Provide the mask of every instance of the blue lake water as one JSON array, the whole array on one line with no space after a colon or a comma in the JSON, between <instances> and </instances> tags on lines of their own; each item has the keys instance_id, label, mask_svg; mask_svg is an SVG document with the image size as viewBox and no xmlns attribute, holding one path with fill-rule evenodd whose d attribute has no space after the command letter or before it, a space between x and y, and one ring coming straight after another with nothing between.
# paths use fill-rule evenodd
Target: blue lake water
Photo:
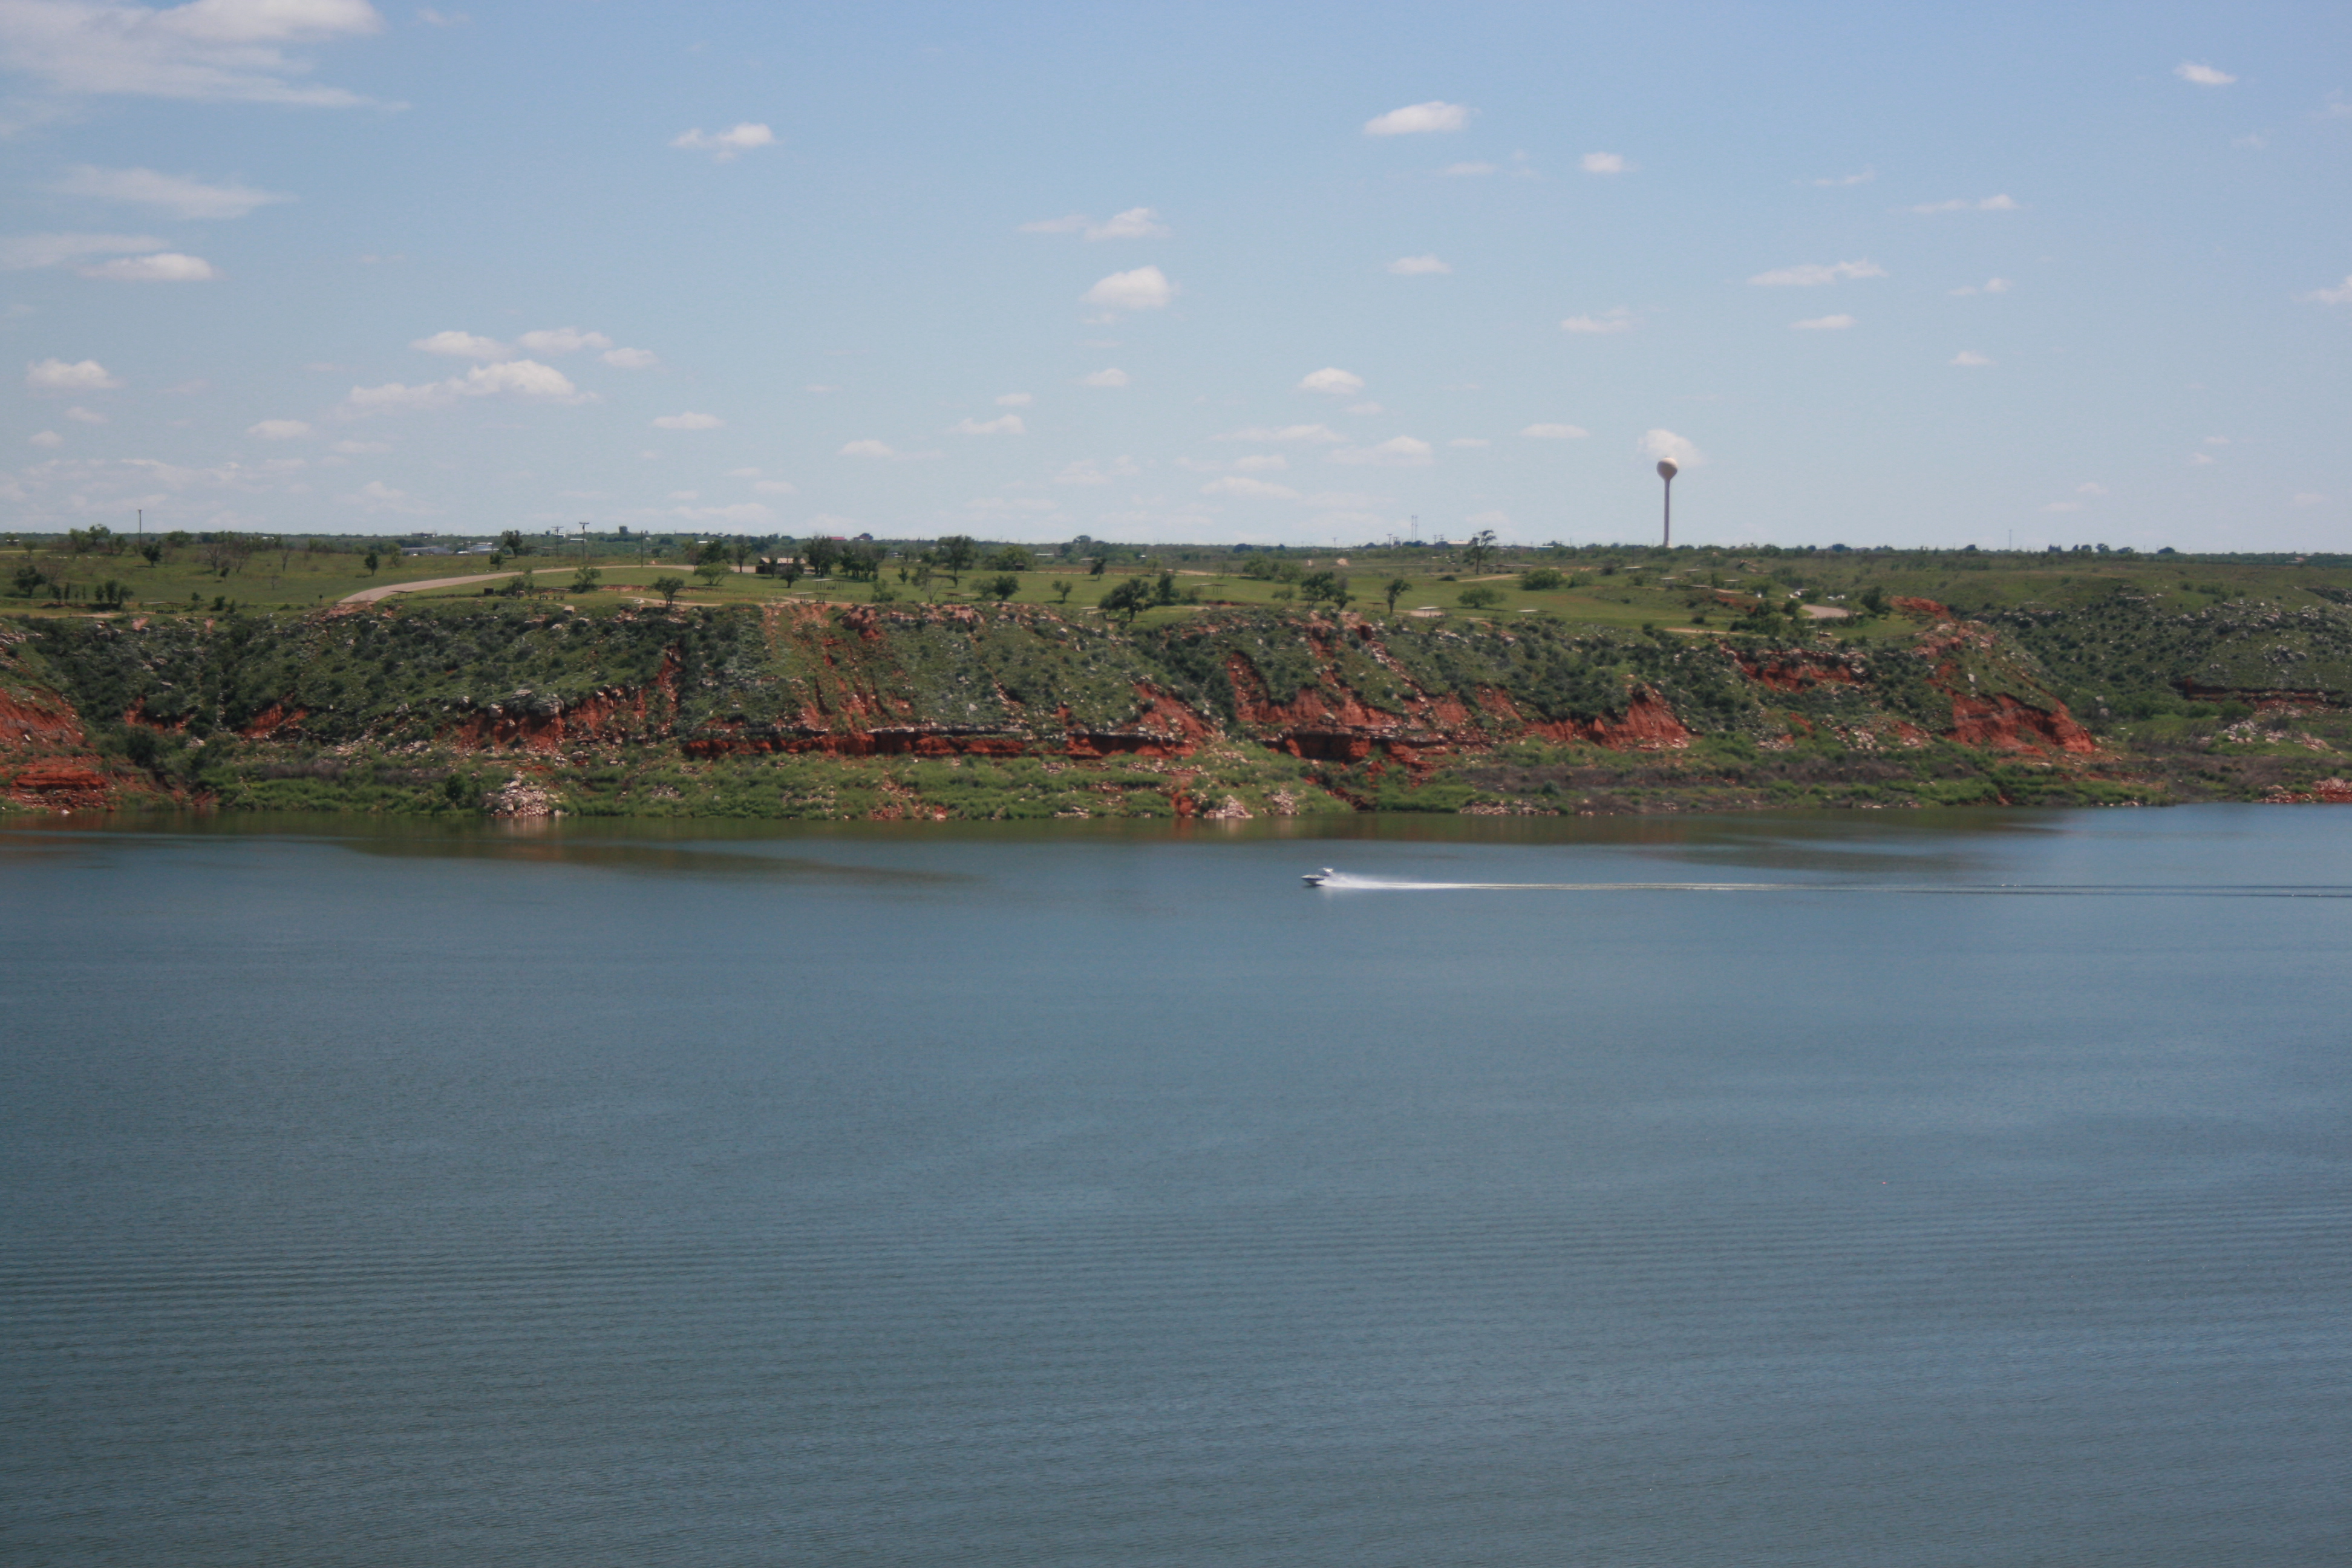
<instances>
[{"instance_id":1,"label":"blue lake water","mask_svg":"<svg viewBox=\"0 0 2352 1568\"><path fill-rule=\"evenodd\" d=\"M1354 819L1327 827L394 827L319 818L0 831L0 1556L12 1564L1396 1564L2334 1566L2352 1559L2352 811L2222 808L1566 823ZM1390 883L1776 884L1763 889L1301 888L1318 866Z\"/></svg>"}]
</instances>

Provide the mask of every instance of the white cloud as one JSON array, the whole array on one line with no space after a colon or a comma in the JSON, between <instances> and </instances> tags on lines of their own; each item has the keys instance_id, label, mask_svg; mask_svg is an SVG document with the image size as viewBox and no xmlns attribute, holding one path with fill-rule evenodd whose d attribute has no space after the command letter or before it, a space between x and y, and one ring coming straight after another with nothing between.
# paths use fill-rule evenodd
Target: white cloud
<instances>
[{"instance_id":1,"label":"white cloud","mask_svg":"<svg viewBox=\"0 0 2352 1568\"><path fill-rule=\"evenodd\" d=\"M1078 233L1087 229L1092 220L1083 214L1071 214L1062 217L1027 222L1018 226L1017 232L1053 234Z\"/></svg>"},{"instance_id":2,"label":"white cloud","mask_svg":"<svg viewBox=\"0 0 2352 1568\"><path fill-rule=\"evenodd\" d=\"M312 434L312 426L305 421L291 419L271 419L259 422L248 427L247 434L267 440L287 440L306 437Z\"/></svg>"},{"instance_id":3,"label":"white cloud","mask_svg":"<svg viewBox=\"0 0 2352 1568\"><path fill-rule=\"evenodd\" d=\"M1538 423L1525 427L1520 433L1522 437L1541 439L1581 439L1589 437L1590 432L1582 427L1569 424Z\"/></svg>"},{"instance_id":4,"label":"white cloud","mask_svg":"<svg viewBox=\"0 0 2352 1568\"><path fill-rule=\"evenodd\" d=\"M216 280L221 275L203 258L166 251L140 256L121 258L76 269L84 277L110 280L141 282L183 282Z\"/></svg>"},{"instance_id":5,"label":"white cloud","mask_svg":"<svg viewBox=\"0 0 2352 1568\"><path fill-rule=\"evenodd\" d=\"M1953 297L1968 297L1980 294L1994 295L2004 294L2011 289L2013 283L2011 279L1997 277L1988 279L1983 285L1965 285L1948 291Z\"/></svg>"},{"instance_id":6,"label":"white cloud","mask_svg":"<svg viewBox=\"0 0 2352 1568\"><path fill-rule=\"evenodd\" d=\"M730 130L713 134L692 129L672 139L668 145L675 149L710 153L715 162L725 163L749 151L772 144L776 139L769 126L763 123L740 122Z\"/></svg>"},{"instance_id":7,"label":"white cloud","mask_svg":"<svg viewBox=\"0 0 2352 1568\"><path fill-rule=\"evenodd\" d=\"M64 437L56 431L44 429L26 438L29 444L45 448L53 449L62 446Z\"/></svg>"},{"instance_id":8,"label":"white cloud","mask_svg":"<svg viewBox=\"0 0 2352 1568\"><path fill-rule=\"evenodd\" d=\"M1706 459L1695 444L1676 433L1662 428L1654 428L1645 432L1637 443L1637 451L1645 458L1671 461L1680 469L1687 469L1702 466Z\"/></svg>"},{"instance_id":9,"label":"white cloud","mask_svg":"<svg viewBox=\"0 0 2352 1568\"><path fill-rule=\"evenodd\" d=\"M1202 487L1202 494L1226 495L1257 499L1271 499L1295 500L1301 499L1300 492L1290 487L1238 475L1229 475L1218 479Z\"/></svg>"},{"instance_id":10,"label":"white cloud","mask_svg":"<svg viewBox=\"0 0 2352 1568\"><path fill-rule=\"evenodd\" d=\"M353 387L347 395L346 405L358 414L436 407L464 398L506 395L530 401L577 403L590 401L562 373L536 361L519 360L478 366L461 375L441 382L411 386L394 383L372 388Z\"/></svg>"},{"instance_id":11,"label":"white cloud","mask_svg":"<svg viewBox=\"0 0 2352 1568\"><path fill-rule=\"evenodd\" d=\"M1381 467L1424 467L1433 461L1433 449L1429 442L1407 436L1399 436L1372 446L1343 447L1330 454L1329 461L1349 465Z\"/></svg>"},{"instance_id":12,"label":"white cloud","mask_svg":"<svg viewBox=\"0 0 2352 1568\"><path fill-rule=\"evenodd\" d=\"M2216 459L2209 454L2202 452L2195 452L2190 455L2188 460L2191 466L2212 466Z\"/></svg>"},{"instance_id":13,"label":"white cloud","mask_svg":"<svg viewBox=\"0 0 2352 1568\"><path fill-rule=\"evenodd\" d=\"M1491 163L1476 162L1464 162L1452 164L1441 171L1442 175L1451 177L1474 177L1490 175L1496 172L1496 166Z\"/></svg>"},{"instance_id":14,"label":"white cloud","mask_svg":"<svg viewBox=\"0 0 2352 1568\"><path fill-rule=\"evenodd\" d=\"M66 409L66 418L79 423L100 426L108 425L110 421L105 414L79 405L74 405Z\"/></svg>"},{"instance_id":15,"label":"white cloud","mask_svg":"<svg viewBox=\"0 0 2352 1568\"><path fill-rule=\"evenodd\" d=\"M1092 486L1108 484L1115 479L1137 477L1141 471L1131 458L1123 455L1107 463L1097 459L1084 459L1072 462L1054 476L1055 482L1068 485Z\"/></svg>"},{"instance_id":16,"label":"white cloud","mask_svg":"<svg viewBox=\"0 0 2352 1568\"><path fill-rule=\"evenodd\" d=\"M1849 329L1856 324L1856 318L1849 314L1834 314L1821 317L1801 320L1791 323L1791 330L1809 331L1841 331Z\"/></svg>"},{"instance_id":17,"label":"white cloud","mask_svg":"<svg viewBox=\"0 0 2352 1568\"><path fill-rule=\"evenodd\" d=\"M1598 316L1584 314L1564 319L1560 324L1563 331L1579 334L1611 334L1630 331L1639 324L1628 309L1621 306L1612 309Z\"/></svg>"},{"instance_id":18,"label":"white cloud","mask_svg":"<svg viewBox=\"0 0 2352 1568\"><path fill-rule=\"evenodd\" d=\"M1610 153L1590 153L1580 158L1580 166L1583 172L1593 174L1612 175L1628 172L1631 166L1626 159L1620 154Z\"/></svg>"},{"instance_id":19,"label":"white cloud","mask_svg":"<svg viewBox=\"0 0 2352 1568\"><path fill-rule=\"evenodd\" d=\"M2045 512L2053 513L2065 513L2077 512L2084 510L2084 503L2074 501L2053 501L2045 504L2041 510Z\"/></svg>"},{"instance_id":20,"label":"white cloud","mask_svg":"<svg viewBox=\"0 0 2352 1568\"><path fill-rule=\"evenodd\" d=\"M1108 367L1078 378L1077 384L1098 388L1118 388L1129 385L1131 378L1124 370L1115 367Z\"/></svg>"},{"instance_id":21,"label":"white cloud","mask_svg":"<svg viewBox=\"0 0 2352 1568\"><path fill-rule=\"evenodd\" d=\"M2110 493L2107 488L2095 482L2086 482L2076 486L2076 493L2095 497L2105 497Z\"/></svg>"},{"instance_id":22,"label":"white cloud","mask_svg":"<svg viewBox=\"0 0 2352 1568\"><path fill-rule=\"evenodd\" d=\"M414 350L440 355L488 361L501 359L513 352L509 347L497 341L457 330L446 330L412 342L408 346Z\"/></svg>"},{"instance_id":23,"label":"white cloud","mask_svg":"<svg viewBox=\"0 0 2352 1568\"><path fill-rule=\"evenodd\" d=\"M187 221L226 220L241 217L263 205L294 201L295 197L239 184L214 185L143 168L109 169L84 164L70 167L65 179L50 188L58 194L154 206Z\"/></svg>"},{"instance_id":24,"label":"white cloud","mask_svg":"<svg viewBox=\"0 0 2352 1568\"><path fill-rule=\"evenodd\" d=\"M357 507L372 512L388 512L408 515L432 515L436 509L416 503L410 495L378 479L371 481L356 492L337 498L341 504Z\"/></svg>"},{"instance_id":25,"label":"white cloud","mask_svg":"<svg viewBox=\"0 0 2352 1568\"><path fill-rule=\"evenodd\" d=\"M1228 433L1216 438L1222 439L1265 443L1295 444L1345 444L1346 438L1325 425L1318 423L1275 427L1254 426Z\"/></svg>"},{"instance_id":26,"label":"white cloud","mask_svg":"<svg viewBox=\"0 0 2352 1568\"><path fill-rule=\"evenodd\" d=\"M1112 274L1097 281L1082 298L1084 302L1111 310L1134 310L1163 308L1171 302L1178 289L1155 265Z\"/></svg>"},{"instance_id":27,"label":"white cloud","mask_svg":"<svg viewBox=\"0 0 2352 1568\"><path fill-rule=\"evenodd\" d=\"M1453 448L1481 448L1489 447L1493 444L1487 438L1465 437L1452 438L1446 444Z\"/></svg>"},{"instance_id":28,"label":"white cloud","mask_svg":"<svg viewBox=\"0 0 2352 1568\"><path fill-rule=\"evenodd\" d=\"M2231 438L2225 436L2215 435L2203 437L2204 444L2210 446L2227 446L2231 444Z\"/></svg>"},{"instance_id":29,"label":"white cloud","mask_svg":"<svg viewBox=\"0 0 2352 1568\"><path fill-rule=\"evenodd\" d=\"M1235 470L1243 472L1286 471L1289 466L1287 458L1278 453L1248 455L1234 460L1232 466Z\"/></svg>"},{"instance_id":30,"label":"white cloud","mask_svg":"<svg viewBox=\"0 0 2352 1568\"><path fill-rule=\"evenodd\" d=\"M653 352L637 348L623 347L607 350L599 356L604 363L623 369L635 370L652 368L661 363Z\"/></svg>"},{"instance_id":31,"label":"white cloud","mask_svg":"<svg viewBox=\"0 0 2352 1568\"><path fill-rule=\"evenodd\" d=\"M1085 238L1090 241L1113 239L1166 237L1172 233L1153 208L1139 206L1120 213L1100 224L1088 226L1084 231Z\"/></svg>"},{"instance_id":32,"label":"white cloud","mask_svg":"<svg viewBox=\"0 0 2352 1568\"><path fill-rule=\"evenodd\" d=\"M1764 272L1750 278L1750 285L1771 287L1804 287L1826 285L1843 279L1882 278L1888 275L1874 263L1865 259L1828 264L1804 264Z\"/></svg>"},{"instance_id":33,"label":"white cloud","mask_svg":"<svg viewBox=\"0 0 2352 1568\"><path fill-rule=\"evenodd\" d=\"M1387 270L1391 274L1408 277L1451 274L1453 268L1433 254L1402 258L1388 264Z\"/></svg>"},{"instance_id":34,"label":"white cloud","mask_svg":"<svg viewBox=\"0 0 2352 1568\"><path fill-rule=\"evenodd\" d=\"M726 471L724 477L739 479L757 479L762 477L763 470L756 467L741 467Z\"/></svg>"},{"instance_id":35,"label":"white cloud","mask_svg":"<svg viewBox=\"0 0 2352 1568\"><path fill-rule=\"evenodd\" d=\"M653 427L677 431L698 431L720 427L725 423L719 416L691 411L655 417L651 422Z\"/></svg>"},{"instance_id":36,"label":"white cloud","mask_svg":"<svg viewBox=\"0 0 2352 1568\"><path fill-rule=\"evenodd\" d=\"M1816 187L1848 187L1870 183L1875 179L1874 170L1866 168L1861 173L1842 176L1814 178L1811 183Z\"/></svg>"},{"instance_id":37,"label":"white cloud","mask_svg":"<svg viewBox=\"0 0 2352 1568\"><path fill-rule=\"evenodd\" d=\"M1020 416L1009 413L992 420L980 421L968 417L949 427L949 433L973 436L1025 435L1025 426Z\"/></svg>"},{"instance_id":38,"label":"white cloud","mask_svg":"<svg viewBox=\"0 0 2352 1568\"><path fill-rule=\"evenodd\" d=\"M612 339L600 332L581 331L573 327L567 326L562 328L534 331L521 334L518 341L520 347L535 353L562 354L586 349L610 350L614 347Z\"/></svg>"},{"instance_id":39,"label":"white cloud","mask_svg":"<svg viewBox=\"0 0 2352 1568\"><path fill-rule=\"evenodd\" d=\"M2225 86L2234 83L2239 79L2208 65L2185 61L2175 67L2173 73L2179 79L2192 84L2209 87Z\"/></svg>"},{"instance_id":40,"label":"white cloud","mask_svg":"<svg viewBox=\"0 0 2352 1568\"><path fill-rule=\"evenodd\" d=\"M2299 508L2318 506L2324 504L2327 499L2326 495L2317 492L2296 492L2292 496L2290 504Z\"/></svg>"},{"instance_id":41,"label":"white cloud","mask_svg":"<svg viewBox=\"0 0 2352 1568\"><path fill-rule=\"evenodd\" d=\"M1961 351L1948 363L1956 366L1971 368L1988 366L1995 363L1989 357L1974 351Z\"/></svg>"},{"instance_id":42,"label":"white cloud","mask_svg":"<svg viewBox=\"0 0 2352 1568\"><path fill-rule=\"evenodd\" d=\"M1304 376L1294 390L1340 395L1352 395L1364 390L1365 383L1361 377L1339 368L1328 366Z\"/></svg>"},{"instance_id":43,"label":"white cloud","mask_svg":"<svg viewBox=\"0 0 2352 1568\"><path fill-rule=\"evenodd\" d=\"M280 46L371 35L383 29L383 17L364 0L199 0L162 9L114 0L9 0L0 6L0 61L68 93L143 96L194 101L245 101L320 107L352 107L369 101L344 89L296 84L310 62L288 56Z\"/></svg>"},{"instance_id":44,"label":"white cloud","mask_svg":"<svg viewBox=\"0 0 2352 1568\"><path fill-rule=\"evenodd\" d=\"M890 458L898 455L886 443L877 439L866 438L849 441L838 449L837 455L860 458Z\"/></svg>"},{"instance_id":45,"label":"white cloud","mask_svg":"<svg viewBox=\"0 0 2352 1568\"><path fill-rule=\"evenodd\" d=\"M1026 407L1034 405L1034 399L1032 395L1025 393L1010 393L997 396L993 400L996 405L1006 407Z\"/></svg>"},{"instance_id":46,"label":"white cloud","mask_svg":"<svg viewBox=\"0 0 2352 1568\"><path fill-rule=\"evenodd\" d=\"M2352 303L2352 275L2347 275L2341 287L2321 289L2300 297L2305 300L2333 305Z\"/></svg>"},{"instance_id":47,"label":"white cloud","mask_svg":"<svg viewBox=\"0 0 2352 1568\"><path fill-rule=\"evenodd\" d=\"M1376 136L1386 136L1461 131L1465 126L1470 111L1465 106L1436 100L1400 108L1378 116L1363 124L1363 134Z\"/></svg>"},{"instance_id":48,"label":"white cloud","mask_svg":"<svg viewBox=\"0 0 2352 1568\"><path fill-rule=\"evenodd\" d=\"M82 233L47 233L13 237L0 241L0 270L29 270L58 265L89 256L148 252L164 249L167 242L154 237Z\"/></svg>"},{"instance_id":49,"label":"white cloud","mask_svg":"<svg viewBox=\"0 0 2352 1568\"><path fill-rule=\"evenodd\" d=\"M27 363L26 384L30 390L52 392L65 391L78 392L114 389L124 384L111 375L95 360L69 363L55 358Z\"/></svg>"},{"instance_id":50,"label":"white cloud","mask_svg":"<svg viewBox=\"0 0 2352 1568\"><path fill-rule=\"evenodd\" d=\"M1971 201L1964 198L1952 198L1938 202L1916 205L1905 209L1915 214L1930 214L1967 210L1991 211L2019 211L2019 204L2004 194Z\"/></svg>"}]
</instances>

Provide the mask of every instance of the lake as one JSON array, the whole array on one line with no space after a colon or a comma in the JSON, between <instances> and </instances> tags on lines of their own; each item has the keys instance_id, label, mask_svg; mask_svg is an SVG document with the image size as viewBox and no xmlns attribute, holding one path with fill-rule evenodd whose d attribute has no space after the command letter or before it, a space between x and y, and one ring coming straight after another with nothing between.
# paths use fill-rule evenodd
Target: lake
<instances>
[{"instance_id":1,"label":"lake","mask_svg":"<svg viewBox=\"0 0 2352 1568\"><path fill-rule=\"evenodd\" d=\"M535 830L306 818L51 825L0 830L0 1550L13 1564L1396 1564L2332 1566L2351 1559L2352 813L2315 806L2153 810L1573 821L1356 817L1337 824L760 826L562 822ZM1299 875L1327 865L1375 885L1307 890Z\"/></svg>"}]
</instances>

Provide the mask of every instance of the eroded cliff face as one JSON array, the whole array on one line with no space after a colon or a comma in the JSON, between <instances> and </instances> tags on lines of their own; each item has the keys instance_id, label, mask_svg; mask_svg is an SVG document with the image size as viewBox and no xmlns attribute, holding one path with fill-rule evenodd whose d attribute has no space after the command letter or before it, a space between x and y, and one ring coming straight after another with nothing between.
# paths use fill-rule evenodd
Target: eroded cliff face
<instances>
[{"instance_id":1,"label":"eroded cliff face","mask_svg":"<svg viewBox=\"0 0 2352 1568\"><path fill-rule=\"evenodd\" d=\"M1172 809L1223 810L1193 797L1194 764L1207 752L1262 748L1357 800L1366 773L1424 781L1450 764L1522 742L1670 757L1709 737L1743 737L1768 750L1806 740L1864 752L1944 740L2007 753L2092 756L2097 746L2000 634L1919 601L1924 627L1908 647L1591 633L1543 622L1463 627L1387 625L1357 616L1212 611L1131 636L1043 609L875 606L576 615L394 607L269 620L49 621L18 627L0 655L0 775L16 803L52 809L119 800L126 790L202 795L201 748L228 740L254 756L407 758L406 773L512 757L536 778L642 752L706 763L887 759L1166 769Z\"/></svg>"}]
</instances>

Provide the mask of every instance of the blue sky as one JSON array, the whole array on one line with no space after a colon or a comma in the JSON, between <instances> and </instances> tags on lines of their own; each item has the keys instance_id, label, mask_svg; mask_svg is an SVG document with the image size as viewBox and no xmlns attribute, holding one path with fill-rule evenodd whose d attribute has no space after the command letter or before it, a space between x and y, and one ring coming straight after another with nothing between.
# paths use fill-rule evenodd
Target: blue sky
<instances>
[{"instance_id":1,"label":"blue sky","mask_svg":"<svg viewBox=\"0 0 2352 1568\"><path fill-rule=\"evenodd\" d=\"M1652 536L1658 453L1676 455L1679 541L2345 550L2352 497L2352 7L2334 5L626 5L597 0L423 9L346 0L0 0L0 331L8 349L0 525L165 527L451 533L590 523L657 531L1355 543L1391 534L1591 542Z\"/></svg>"}]
</instances>

